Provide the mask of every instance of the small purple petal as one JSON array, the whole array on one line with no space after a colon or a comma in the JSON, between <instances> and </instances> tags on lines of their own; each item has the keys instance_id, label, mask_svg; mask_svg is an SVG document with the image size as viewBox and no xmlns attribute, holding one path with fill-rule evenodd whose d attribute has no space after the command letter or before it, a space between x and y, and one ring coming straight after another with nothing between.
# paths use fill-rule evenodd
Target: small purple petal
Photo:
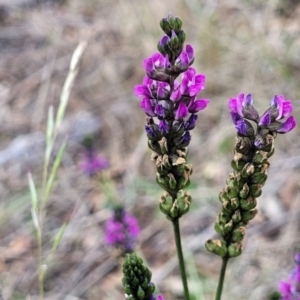
<instances>
[{"instance_id":1,"label":"small purple petal","mask_svg":"<svg viewBox=\"0 0 300 300\"><path fill-rule=\"evenodd\" d=\"M276 119L278 120L282 119L286 117L292 112L293 108L292 104L290 100L285 100L283 95L279 95L278 97L277 95L277 103L278 115Z\"/></svg>"},{"instance_id":2,"label":"small purple petal","mask_svg":"<svg viewBox=\"0 0 300 300\"><path fill-rule=\"evenodd\" d=\"M153 112L153 108L151 102L151 100L149 98L145 98L140 102L140 106L144 111L144 112L150 116L154 117L157 115Z\"/></svg>"},{"instance_id":3,"label":"small purple petal","mask_svg":"<svg viewBox=\"0 0 300 300\"><path fill-rule=\"evenodd\" d=\"M209 102L209 100L207 99L200 99L196 101L191 104L189 108L189 112L191 113L195 113L206 108Z\"/></svg>"},{"instance_id":4,"label":"small purple petal","mask_svg":"<svg viewBox=\"0 0 300 300\"><path fill-rule=\"evenodd\" d=\"M144 97L151 98L151 93L148 86L144 84L142 85L135 85L134 88L134 92L135 96L139 97L144 98Z\"/></svg>"},{"instance_id":5,"label":"small purple petal","mask_svg":"<svg viewBox=\"0 0 300 300\"><path fill-rule=\"evenodd\" d=\"M185 130L190 130L194 129L194 128L196 124L196 120L197 122L198 116L195 114L191 114L191 115L185 124Z\"/></svg>"},{"instance_id":6,"label":"small purple petal","mask_svg":"<svg viewBox=\"0 0 300 300\"><path fill-rule=\"evenodd\" d=\"M181 97L182 96L180 92L180 88L176 88L178 89L175 89L172 93L170 97L170 100L174 101L178 101Z\"/></svg>"},{"instance_id":7,"label":"small purple petal","mask_svg":"<svg viewBox=\"0 0 300 300\"><path fill-rule=\"evenodd\" d=\"M286 133L290 131L294 128L295 128L295 127L297 123L296 124L296 119L292 116L291 116L283 123L281 128L276 131L279 133Z\"/></svg>"},{"instance_id":8,"label":"small purple petal","mask_svg":"<svg viewBox=\"0 0 300 300\"><path fill-rule=\"evenodd\" d=\"M254 105L253 104L253 99L251 94L248 94L246 97L245 101L244 99L244 106Z\"/></svg>"},{"instance_id":9,"label":"small purple petal","mask_svg":"<svg viewBox=\"0 0 300 300\"><path fill-rule=\"evenodd\" d=\"M154 111L157 116L161 117L165 117L165 111L162 105L159 104L155 106L155 110Z\"/></svg>"},{"instance_id":10,"label":"small purple petal","mask_svg":"<svg viewBox=\"0 0 300 300\"><path fill-rule=\"evenodd\" d=\"M159 127L160 132L163 133L168 133L169 131L169 126L166 120L160 120Z\"/></svg>"},{"instance_id":11,"label":"small purple petal","mask_svg":"<svg viewBox=\"0 0 300 300\"><path fill-rule=\"evenodd\" d=\"M266 126L270 125L272 120L271 121L271 116L269 111L267 111L260 119L258 125L261 126Z\"/></svg>"},{"instance_id":12,"label":"small purple petal","mask_svg":"<svg viewBox=\"0 0 300 300\"><path fill-rule=\"evenodd\" d=\"M151 73L153 71L154 67L153 62L151 57L146 59L145 59L143 63L143 66L146 72L147 73Z\"/></svg>"},{"instance_id":13,"label":"small purple petal","mask_svg":"<svg viewBox=\"0 0 300 300\"><path fill-rule=\"evenodd\" d=\"M191 139L191 136L189 131L186 131L182 136L181 140L180 141L181 144L185 146L188 145Z\"/></svg>"},{"instance_id":14,"label":"small purple petal","mask_svg":"<svg viewBox=\"0 0 300 300\"><path fill-rule=\"evenodd\" d=\"M156 300L164 300L164 297L162 295L158 295L156 298Z\"/></svg>"},{"instance_id":15,"label":"small purple petal","mask_svg":"<svg viewBox=\"0 0 300 300\"><path fill-rule=\"evenodd\" d=\"M145 129L146 133L149 137L151 137L155 138L156 136L153 126L145 125Z\"/></svg>"},{"instance_id":16,"label":"small purple petal","mask_svg":"<svg viewBox=\"0 0 300 300\"><path fill-rule=\"evenodd\" d=\"M169 36L166 35L162 37L159 42L160 46L163 47L168 43L169 43L170 39Z\"/></svg>"},{"instance_id":17,"label":"small purple petal","mask_svg":"<svg viewBox=\"0 0 300 300\"><path fill-rule=\"evenodd\" d=\"M176 111L175 115L175 119L178 120L185 118L188 114L188 110L187 106L183 103L180 103L179 106Z\"/></svg>"},{"instance_id":18,"label":"small purple petal","mask_svg":"<svg viewBox=\"0 0 300 300\"><path fill-rule=\"evenodd\" d=\"M189 60L190 63L194 58L194 50L192 46L190 45L186 45L186 52L188 56Z\"/></svg>"},{"instance_id":19,"label":"small purple petal","mask_svg":"<svg viewBox=\"0 0 300 300\"><path fill-rule=\"evenodd\" d=\"M238 132L243 135L247 135L247 126L244 120L242 119L240 120L238 120L235 126Z\"/></svg>"},{"instance_id":20,"label":"small purple petal","mask_svg":"<svg viewBox=\"0 0 300 300\"><path fill-rule=\"evenodd\" d=\"M237 99L233 98L230 98L228 106L229 106L230 113L232 114L232 113L236 114L238 113L237 108Z\"/></svg>"},{"instance_id":21,"label":"small purple petal","mask_svg":"<svg viewBox=\"0 0 300 300\"><path fill-rule=\"evenodd\" d=\"M231 115L232 120L235 125L237 125L237 122L243 119L242 118L242 117L237 114L239 113L231 111L230 113Z\"/></svg>"}]
</instances>

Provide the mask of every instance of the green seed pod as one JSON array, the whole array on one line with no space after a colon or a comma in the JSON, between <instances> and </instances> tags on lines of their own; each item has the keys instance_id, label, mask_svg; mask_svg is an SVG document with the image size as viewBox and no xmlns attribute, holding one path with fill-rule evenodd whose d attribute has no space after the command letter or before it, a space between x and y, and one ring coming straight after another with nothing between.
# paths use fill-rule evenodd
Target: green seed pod
<instances>
[{"instance_id":1,"label":"green seed pod","mask_svg":"<svg viewBox=\"0 0 300 300\"><path fill-rule=\"evenodd\" d=\"M224 225L230 221L231 219L231 214L226 213L228 212L222 211L223 212L219 214L217 219L219 223Z\"/></svg>"},{"instance_id":2,"label":"green seed pod","mask_svg":"<svg viewBox=\"0 0 300 300\"><path fill-rule=\"evenodd\" d=\"M245 165L241 172L241 176L244 178L247 178L254 173L255 169L253 164L252 163L249 163L245 164Z\"/></svg>"},{"instance_id":3,"label":"green seed pod","mask_svg":"<svg viewBox=\"0 0 300 300\"><path fill-rule=\"evenodd\" d=\"M227 249L226 244L224 241L220 240L207 240L205 244L206 249L210 252L220 256L223 257L225 257L227 254Z\"/></svg>"},{"instance_id":4,"label":"green seed pod","mask_svg":"<svg viewBox=\"0 0 300 300\"><path fill-rule=\"evenodd\" d=\"M222 204L224 201L229 201L229 199L226 192L224 191L226 190L222 190L219 195L219 199Z\"/></svg>"},{"instance_id":5,"label":"green seed pod","mask_svg":"<svg viewBox=\"0 0 300 300\"><path fill-rule=\"evenodd\" d=\"M162 154L167 154L168 152L168 145L167 140L164 136L162 139L158 141L160 148Z\"/></svg>"},{"instance_id":6,"label":"green seed pod","mask_svg":"<svg viewBox=\"0 0 300 300\"><path fill-rule=\"evenodd\" d=\"M175 217L176 219L179 215L179 212L177 198L174 202L170 211L170 215L169 216L174 219Z\"/></svg>"},{"instance_id":7,"label":"green seed pod","mask_svg":"<svg viewBox=\"0 0 300 300\"><path fill-rule=\"evenodd\" d=\"M260 164L266 163L267 162L267 158L268 152L267 152L260 150L258 151L257 151L252 160L255 165Z\"/></svg>"},{"instance_id":8,"label":"green seed pod","mask_svg":"<svg viewBox=\"0 0 300 300\"><path fill-rule=\"evenodd\" d=\"M226 189L227 194L230 199L238 197L239 191L238 187L234 187L230 188L231 187L227 186Z\"/></svg>"},{"instance_id":9,"label":"green seed pod","mask_svg":"<svg viewBox=\"0 0 300 300\"><path fill-rule=\"evenodd\" d=\"M249 194L254 198L258 198L262 193L262 184L252 184L254 185L250 185L250 189Z\"/></svg>"},{"instance_id":10,"label":"green seed pod","mask_svg":"<svg viewBox=\"0 0 300 300\"><path fill-rule=\"evenodd\" d=\"M162 164L166 170L170 170L172 167L170 163L169 158L167 154L164 154L162 158Z\"/></svg>"},{"instance_id":11,"label":"green seed pod","mask_svg":"<svg viewBox=\"0 0 300 300\"><path fill-rule=\"evenodd\" d=\"M231 232L233 228L233 222L231 219L226 225L225 223L224 229L224 233L227 234Z\"/></svg>"},{"instance_id":12,"label":"green seed pod","mask_svg":"<svg viewBox=\"0 0 300 300\"><path fill-rule=\"evenodd\" d=\"M214 228L217 233L218 233L222 236L224 236L224 225L221 224L217 222L214 224Z\"/></svg>"},{"instance_id":13,"label":"green seed pod","mask_svg":"<svg viewBox=\"0 0 300 300\"><path fill-rule=\"evenodd\" d=\"M239 196L242 198L246 198L248 196L249 192L249 190L250 190L248 185L247 182L243 185L242 190L240 190Z\"/></svg>"},{"instance_id":14,"label":"green seed pod","mask_svg":"<svg viewBox=\"0 0 300 300\"><path fill-rule=\"evenodd\" d=\"M229 213L233 212L233 209L230 204L230 201L224 201L222 204L222 210L224 210Z\"/></svg>"},{"instance_id":15,"label":"green seed pod","mask_svg":"<svg viewBox=\"0 0 300 300\"><path fill-rule=\"evenodd\" d=\"M233 198L230 200L231 206L233 209L234 210L236 210L239 206L239 200L236 196L236 198Z\"/></svg>"},{"instance_id":16,"label":"green seed pod","mask_svg":"<svg viewBox=\"0 0 300 300\"><path fill-rule=\"evenodd\" d=\"M184 193L182 190L180 190L177 195L178 207L178 213L180 217L189 211L190 205L192 199L189 193L188 192Z\"/></svg>"},{"instance_id":17,"label":"green seed pod","mask_svg":"<svg viewBox=\"0 0 300 300\"><path fill-rule=\"evenodd\" d=\"M228 255L230 258L239 256L240 254L241 256L242 250L242 244L240 243L233 243L228 246Z\"/></svg>"},{"instance_id":18,"label":"green seed pod","mask_svg":"<svg viewBox=\"0 0 300 300\"><path fill-rule=\"evenodd\" d=\"M173 174L171 173L170 173L167 175L169 179L169 181L168 181L170 189L174 189L172 190L176 189L177 183L177 182Z\"/></svg>"},{"instance_id":19,"label":"green seed pod","mask_svg":"<svg viewBox=\"0 0 300 300\"><path fill-rule=\"evenodd\" d=\"M236 210L232 216L232 219L234 223L238 223L240 222L242 218L241 219L241 214L240 210Z\"/></svg>"},{"instance_id":20,"label":"green seed pod","mask_svg":"<svg viewBox=\"0 0 300 300\"><path fill-rule=\"evenodd\" d=\"M240 226L238 227L233 230L232 237L232 241L235 242L241 242L243 239L246 232L246 226Z\"/></svg>"},{"instance_id":21,"label":"green seed pod","mask_svg":"<svg viewBox=\"0 0 300 300\"><path fill-rule=\"evenodd\" d=\"M251 177L251 182L254 184L259 184L263 185L267 179L267 175L263 173L254 173Z\"/></svg>"},{"instance_id":22,"label":"green seed pod","mask_svg":"<svg viewBox=\"0 0 300 300\"><path fill-rule=\"evenodd\" d=\"M257 200L251 196L250 195L247 199L243 199L240 201L240 205L242 209L247 211L251 210L255 208L257 204Z\"/></svg>"},{"instance_id":23,"label":"green seed pod","mask_svg":"<svg viewBox=\"0 0 300 300\"><path fill-rule=\"evenodd\" d=\"M171 196L166 192L161 196L160 200L160 204L159 205L160 209L164 214L169 215L170 213L170 211L173 205L173 200Z\"/></svg>"},{"instance_id":24,"label":"green seed pod","mask_svg":"<svg viewBox=\"0 0 300 300\"><path fill-rule=\"evenodd\" d=\"M156 176L156 180L158 184L164 188L166 190L170 189L169 188L169 178L167 176L163 175L162 175L157 172Z\"/></svg>"},{"instance_id":25,"label":"green seed pod","mask_svg":"<svg viewBox=\"0 0 300 300\"><path fill-rule=\"evenodd\" d=\"M256 210L258 209L254 209L254 210L247 211L243 211L241 217L242 217L242 221L244 222L248 222L250 220L254 218L258 211Z\"/></svg>"}]
</instances>

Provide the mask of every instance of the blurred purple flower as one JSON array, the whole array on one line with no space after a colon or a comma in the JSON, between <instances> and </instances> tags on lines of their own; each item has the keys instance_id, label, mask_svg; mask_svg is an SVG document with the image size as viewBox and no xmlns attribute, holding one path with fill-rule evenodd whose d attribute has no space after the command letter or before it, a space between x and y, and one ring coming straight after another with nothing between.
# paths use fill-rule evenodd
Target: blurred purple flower
<instances>
[{"instance_id":1,"label":"blurred purple flower","mask_svg":"<svg viewBox=\"0 0 300 300\"><path fill-rule=\"evenodd\" d=\"M98 173L98 172L108 168L109 166L109 161L105 158L101 157L98 155L92 150L85 150L82 156L82 158L80 164L80 169L86 174L90 176L92 176Z\"/></svg>"},{"instance_id":2,"label":"blurred purple flower","mask_svg":"<svg viewBox=\"0 0 300 300\"><path fill-rule=\"evenodd\" d=\"M127 212L122 208L116 208L113 215L106 223L105 229L106 235L106 243L110 245L119 246L123 246L126 252L132 252L133 250L136 239L140 231L138 220L133 216Z\"/></svg>"},{"instance_id":3,"label":"blurred purple flower","mask_svg":"<svg viewBox=\"0 0 300 300\"><path fill-rule=\"evenodd\" d=\"M279 284L279 290L282 296L281 300L300 300L300 253L295 254L295 266L293 270L290 273L287 281L281 281Z\"/></svg>"}]
</instances>

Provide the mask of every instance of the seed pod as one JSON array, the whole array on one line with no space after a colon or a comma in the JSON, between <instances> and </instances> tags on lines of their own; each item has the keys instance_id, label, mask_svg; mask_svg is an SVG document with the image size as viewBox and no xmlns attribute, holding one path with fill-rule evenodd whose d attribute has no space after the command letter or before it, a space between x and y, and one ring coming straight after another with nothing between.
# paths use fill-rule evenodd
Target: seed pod
<instances>
[{"instance_id":1,"label":"seed pod","mask_svg":"<svg viewBox=\"0 0 300 300\"><path fill-rule=\"evenodd\" d=\"M256 198L254 198L251 196L250 195L247 199L243 199L240 201L240 205L242 209L247 211L251 210L255 208L257 204Z\"/></svg>"},{"instance_id":2,"label":"seed pod","mask_svg":"<svg viewBox=\"0 0 300 300\"><path fill-rule=\"evenodd\" d=\"M241 256L242 250L242 244L240 243L233 243L228 246L228 255L230 258L239 256L240 254Z\"/></svg>"},{"instance_id":3,"label":"seed pod","mask_svg":"<svg viewBox=\"0 0 300 300\"><path fill-rule=\"evenodd\" d=\"M225 257L227 254L227 249L226 244L224 241L220 240L207 240L205 244L205 246L208 251L213 253L222 257Z\"/></svg>"}]
</instances>

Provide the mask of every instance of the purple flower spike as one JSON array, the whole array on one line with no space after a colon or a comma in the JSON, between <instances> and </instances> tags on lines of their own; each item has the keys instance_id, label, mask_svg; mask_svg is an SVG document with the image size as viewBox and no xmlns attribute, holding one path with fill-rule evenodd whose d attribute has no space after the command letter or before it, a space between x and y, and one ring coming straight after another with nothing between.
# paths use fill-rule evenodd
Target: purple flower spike
<instances>
[{"instance_id":1,"label":"purple flower spike","mask_svg":"<svg viewBox=\"0 0 300 300\"><path fill-rule=\"evenodd\" d=\"M175 119L178 120L185 118L188 114L188 110L187 106L183 103L180 103L179 106L176 111L175 115Z\"/></svg>"},{"instance_id":2,"label":"purple flower spike","mask_svg":"<svg viewBox=\"0 0 300 300\"><path fill-rule=\"evenodd\" d=\"M286 133L290 131L294 128L295 128L295 127L297 123L296 124L296 119L292 116L291 116L283 123L281 128L276 131L279 133Z\"/></svg>"},{"instance_id":3,"label":"purple flower spike","mask_svg":"<svg viewBox=\"0 0 300 300\"><path fill-rule=\"evenodd\" d=\"M189 107L189 112L191 113L195 113L206 108L209 102L209 100L207 99L200 99L192 103L191 104Z\"/></svg>"},{"instance_id":4,"label":"purple flower spike","mask_svg":"<svg viewBox=\"0 0 300 300\"><path fill-rule=\"evenodd\" d=\"M156 116L153 110L152 104L150 99L149 98L145 98L141 101L140 106L144 111L144 112L150 116L154 117L155 116Z\"/></svg>"}]
</instances>

